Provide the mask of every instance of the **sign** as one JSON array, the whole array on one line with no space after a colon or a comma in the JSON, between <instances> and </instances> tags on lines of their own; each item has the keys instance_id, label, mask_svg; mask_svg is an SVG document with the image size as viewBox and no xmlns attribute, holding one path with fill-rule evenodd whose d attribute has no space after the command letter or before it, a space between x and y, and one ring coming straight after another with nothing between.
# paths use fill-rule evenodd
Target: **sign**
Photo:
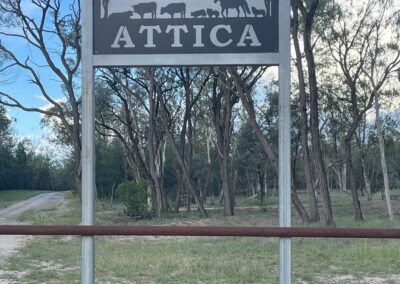
<instances>
[{"instance_id":1,"label":"sign","mask_svg":"<svg viewBox=\"0 0 400 284\"><path fill-rule=\"evenodd\" d=\"M251 64L277 64L279 48L278 0L130 0L93 0L93 43L94 65L114 66L179 65Z\"/></svg>"},{"instance_id":2,"label":"sign","mask_svg":"<svg viewBox=\"0 0 400 284\"><path fill-rule=\"evenodd\" d=\"M95 214L95 166L94 135L95 124L94 73L95 67L104 66L160 66L183 65L279 65L279 223L280 227L290 227L291 222L290 123L290 0L189 0L124 0L83 0L82 35L82 224L89 226L94 224ZM82 236L81 284L95 284L95 236ZM291 283L291 238L280 238L280 263L279 275L281 284Z\"/></svg>"}]
</instances>

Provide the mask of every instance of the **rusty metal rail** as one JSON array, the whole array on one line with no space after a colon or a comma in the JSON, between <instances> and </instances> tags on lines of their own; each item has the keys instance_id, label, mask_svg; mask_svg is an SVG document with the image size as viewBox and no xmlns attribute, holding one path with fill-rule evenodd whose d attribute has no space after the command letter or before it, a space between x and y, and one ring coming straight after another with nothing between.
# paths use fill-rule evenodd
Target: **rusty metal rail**
<instances>
[{"instance_id":1,"label":"rusty metal rail","mask_svg":"<svg viewBox=\"0 0 400 284\"><path fill-rule=\"evenodd\" d=\"M306 228L294 227L290 228L268 227L211 227L189 226L58 226L8 225L0 225L0 235L65 235L88 236L134 235L139 236L147 235L166 236L226 236L249 237L282 237L305 238L367 238L396 239L400 239L400 229L354 229L334 228Z\"/></svg>"}]
</instances>

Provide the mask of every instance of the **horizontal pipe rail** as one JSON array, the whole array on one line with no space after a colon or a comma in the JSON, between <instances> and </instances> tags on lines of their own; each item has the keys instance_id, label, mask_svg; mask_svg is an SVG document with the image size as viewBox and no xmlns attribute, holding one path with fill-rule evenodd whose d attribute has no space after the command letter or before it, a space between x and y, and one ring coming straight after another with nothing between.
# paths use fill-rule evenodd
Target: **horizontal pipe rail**
<instances>
[{"instance_id":1,"label":"horizontal pipe rail","mask_svg":"<svg viewBox=\"0 0 400 284\"><path fill-rule=\"evenodd\" d=\"M125 235L148 236L152 235L157 236L226 236L249 237L277 237L310 238L367 238L396 239L400 239L400 229L372 229L318 228L307 228L293 227L289 228L269 227L212 227L190 226L59 226L61 225L51 226L17 225L0 225L0 235L66 235L89 236L110 236Z\"/></svg>"}]
</instances>

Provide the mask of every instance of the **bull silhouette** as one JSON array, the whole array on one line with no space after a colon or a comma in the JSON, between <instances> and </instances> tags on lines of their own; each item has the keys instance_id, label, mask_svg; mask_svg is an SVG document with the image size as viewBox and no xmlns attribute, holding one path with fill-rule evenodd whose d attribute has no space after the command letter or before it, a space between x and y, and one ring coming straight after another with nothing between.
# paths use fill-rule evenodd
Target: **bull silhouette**
<instances>
[{"instance_id":1,"label":"bull silhouette","mask_svg":"<svg viewBox=\"0 0 400 284\"><path fill-rule=\"evenodd\" d=\"M161 15L165 14L166 13L170 15L172 19L173 17L174 19L174 14L179 13L181 14L181 18L185 18L186 12L186 4L184 3L171 3L166 6L161 8Z\"/></svg>"},{"instance_id":2,"label":"bull silhouette","mask_svg":"<svg viewBox=\"0 0 400 284\"><path fill-rule=\"evenodd\" d=\"M158 5L154 2L150 2L146 3L139 3L135 5L132 5L134 13L139 14L142 20L144 18L144 14L151 13L151 18L154 19L156 18L157 6Z\"/></svg>"},{"instance_id":3,"label":"bull silhouette","mask_svg":"<svg viewBox=\"0 0 400 284\"><path fill-rule=\"evenodd\" d=\"M246 0L214 0L214 3L220 2L221 6L221 15L224 17L228 17L228 10L231 9L236 9L238 14L237 15L238 18L240 15L240 9L241 7L244 13L245 17L247 17L247 13L250 14L251 14L248 4ZM225 14L224 16L224 12L225 10Z\"/></svg>"}]
</instances>

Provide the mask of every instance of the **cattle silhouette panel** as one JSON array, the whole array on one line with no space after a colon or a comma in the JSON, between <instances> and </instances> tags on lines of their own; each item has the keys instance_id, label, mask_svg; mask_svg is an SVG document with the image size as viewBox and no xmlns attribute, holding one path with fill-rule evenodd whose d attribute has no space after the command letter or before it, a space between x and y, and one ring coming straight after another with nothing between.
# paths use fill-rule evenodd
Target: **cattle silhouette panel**
<instances>
[{"instance_id":1,"label":"cattle silhouette panel","mask_svg":"<svg viewBox=\"0 0 400 284\"><path fill-rule=\"evenodd\" d=\"M140 15L141 19L143 19L145 14L150 13L151 13L151 18L154 19L156 18L157 8L157 4L154 2L150 2L146 3L139 3L135 5L132 5L133 9L133 12Z\"/></svg>"},{"instance_id":2,"label":"cattle silhouette panel","mask_svg":"<svg viewBox=\"0 0 400 284\"><path fill-rule=\"evenodd\" d=\"M214 18L212 17L218 18L219 16L219 12L215 10L208 8L207 9L207 16L208 14L209 18Z\"/></svg>"},{"instance_id":3,"label":"cattle silhouette panel","mask_svg":"<svg viewBox=\"0 0 400 284\"><path fill-rule=\"evenodd\" d=\"M257 9L256 7L252 7L252 11L256 18L258 16L265 17L266 15L266 14L265 10L261 9Z\"/></svg>"},{"instance_id":4,"label":"cattle silhouette panel","mask_svg":"<svg viewBox=\"0 0 400 284\"><path fill-rule=\"evenodd\" d=\"M191 16L194 18L196 18L200 17L205 18L206 16L207 15L205 10L204 9L200 9L202 10L199 10L191 12Z\"/></svg>"},{"instance_id":5,"label":"cattle silhouette panel","mask_svg":"<svg viewBox=\"0 0 400 284\"><path fill-rule=\"evenodd\" d=\"M246 18L247 17L247 13L250 14L251 14L248 4L246 0L214 0L214 3L220 2L221 8L221 15L224 17L228 17L228 13L229 9L236 9L238 14L237 15L238 18L240 15L240 9L241 7L243 11ZM225 10L225 14L224 16L224 12Z\"/></svg>"},{"instance_id":6,"label":"cattle silhouette panel","mask_svg":"<svg viewBox=\"0 0 400 284\"><path fill-rule=\"evenodd\" d=\"M172 19L173 18L175 13L179 13L181 14L181 18L185 18L186 10L186 4L184 3L171 3L164 7L161 7L161 15L162 15L166 13L170 15Z\"/></svg>"}]
</instances>

